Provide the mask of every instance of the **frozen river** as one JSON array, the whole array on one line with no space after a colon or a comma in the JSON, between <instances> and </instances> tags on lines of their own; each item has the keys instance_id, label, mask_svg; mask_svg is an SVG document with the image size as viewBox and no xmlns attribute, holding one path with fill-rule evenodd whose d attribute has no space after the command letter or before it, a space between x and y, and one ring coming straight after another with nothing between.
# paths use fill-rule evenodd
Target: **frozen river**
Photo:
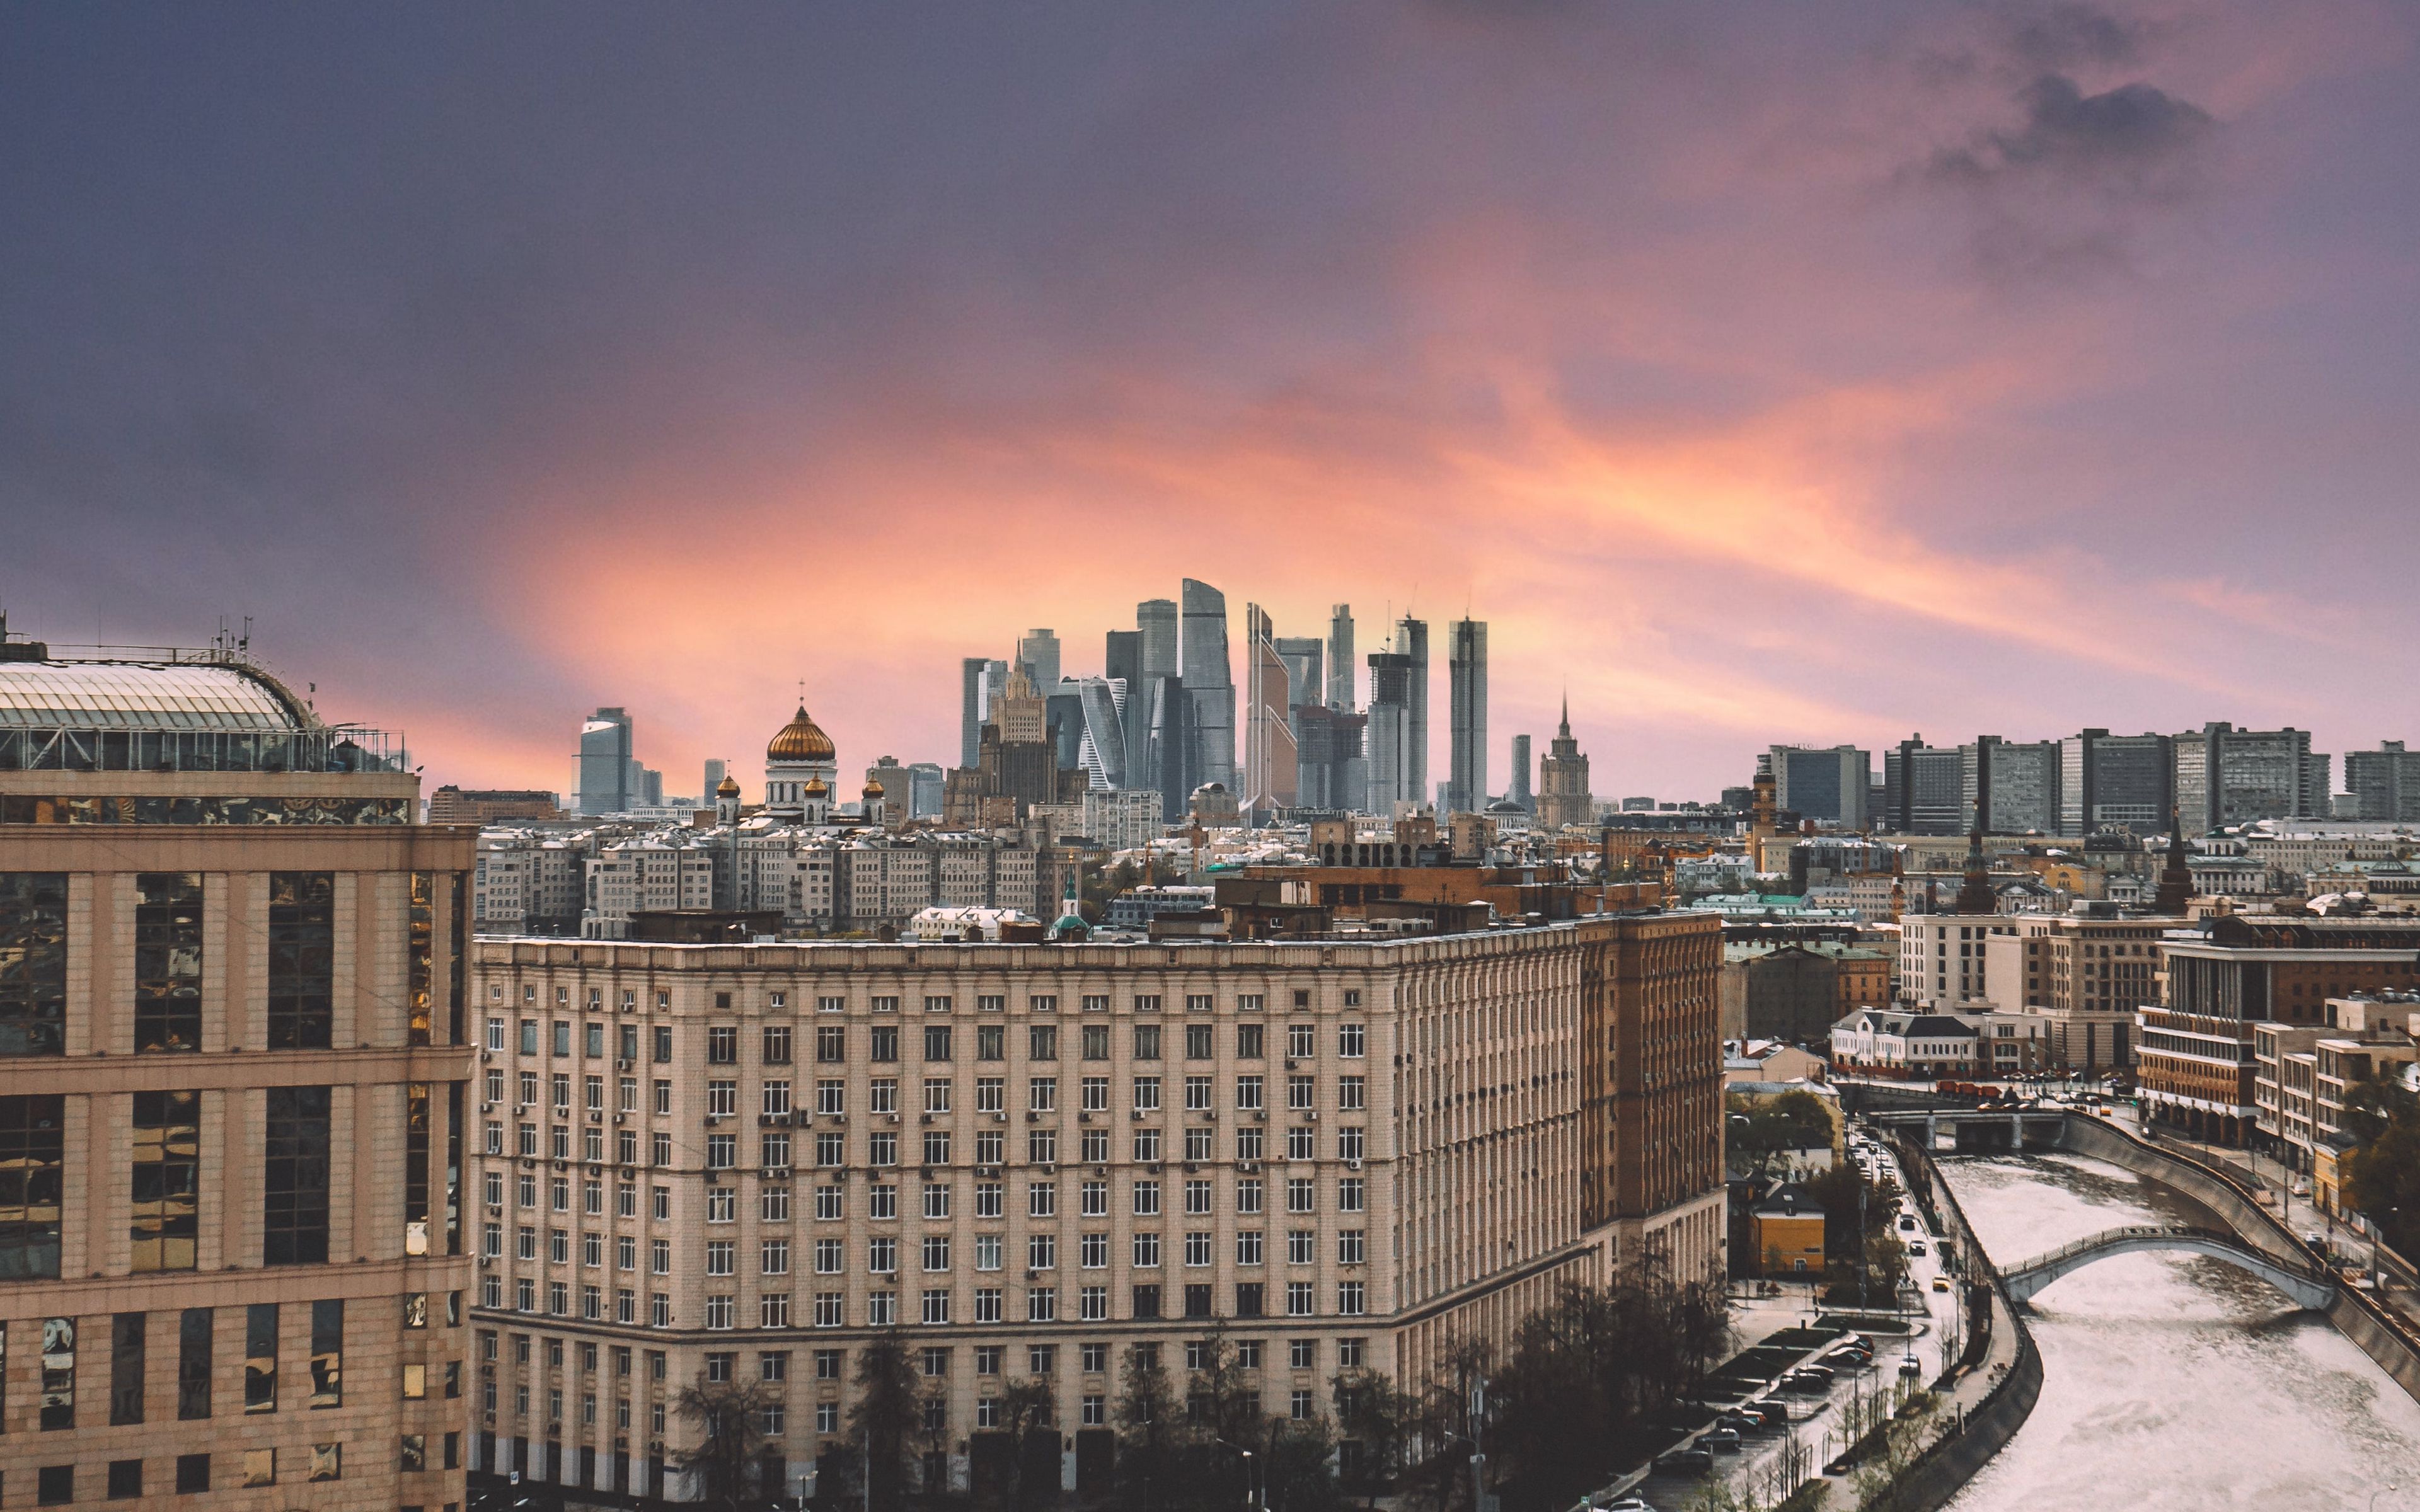
<instances>
[{"instance_id":1,"label":"frozen river","mask_svg":"<svg viewBox=\"0 0 2420 1512\"><path fill-rule=\"evenodd\" d=\"M2262 1282L2216 1259L2179 1255L2133 1254L2101 1261L2054 1284L2034 1300L2029 1324L2044 1360L2040 1403L2012 1441L1950 1504L1955 1512L2356 1512L2370 1505L2420 1512L2420 1406L2319 1316L2300 1312ZM2113 1165L2064 1155L1943 1160L1942 1168L1988 1253L2005 1264L2121 1224L2215 1222L2192 1200Z\"/></svg>"}]
</instances>

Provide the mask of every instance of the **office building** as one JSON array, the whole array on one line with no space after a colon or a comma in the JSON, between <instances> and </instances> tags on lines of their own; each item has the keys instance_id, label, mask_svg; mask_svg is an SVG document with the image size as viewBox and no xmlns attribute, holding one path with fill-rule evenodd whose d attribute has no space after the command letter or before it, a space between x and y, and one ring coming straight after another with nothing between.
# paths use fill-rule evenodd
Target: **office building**
<instances>
[{"instance_id":1,"label":"office building","mask_svg":"<svg viewBox=\"0 0 2420 1512\"><path fill-rule=\"evenodd\" d=\"M1295 806L1297 788L1296 741L1290 715L1290 673L1275 644L1272 622L1258 604L1248 604L1246 621L1247 655L1247 716L1244 788L1241 808L1248 825L1269 824L1278 810Z\"/></svg>"},{"instance_id":2,"label":"office building","mask_svg":"<svg viewBox=\"0 0 2420 1512\"><path fill-rule=\"evenodd\" d=\"M1016 644L1016 660L1026 668L1028 677L1036 688L1047 691L1058 688L1062 680L1061 647L1054 631L1048 628L1030 629Z\"/></svg>"},{"instance_id":3,"label":"office building","mask_svg":"<svg viewBox=\"0 0 2420 1512\"><path fill-rule=\"evenodd\" d=\"M1531 737L1525 733L1512 736L1511 749L1511 782L1505 796L1527 811L1535 812L1535 803L1531 777L1532 768Z\"/></svg>"},{"instance_id":4,"label":"office building","mask_svg":"<svg viewBox=\"0 0 2420 1512\"><path fill-rule=\"evenodd\" d=\"M2165 827L2174 805L2173 755L2167 736L2148 733L2138 736L2114 736L2106 729L2087 729L2060 741L2059 835L2082 839L2111 825L2146 837Z\"/></svg>"},{"instance_id":5,"label":"office building","mask_svg":"<svg viewBox=\"0 0 2420 1512\"><path fill-rule=\"evenodd\" d=\"M1406 659L1405 693L1408 715L1408 738L1404 750L1404 782L1417 802L1427 804L1432 801L1429 775L1429 745L1430 666L1427 624L1406 616L1395 624L1394 652Z\"/></svg>"},{"instance_id":6,"label":"office building","mask_svg":"<svg viewBox=\"0 0 2420 1512\"><path fill-rule=\"evenodd\" d=\"M1144 784L1162 794L1164 815L1184 813L1192 793L1200 783L1195 762L1198 752L1192 731L1192 702L1180 678L1172 675L1153 678Z\"/></svg>"},{"instance_id":7,"label":"office building","mask_svg":"<svg viewBox=\"0 0 2420 1512\"><path fill-rule=\"evenodd\" d=\"M1804 818L1856 830L1866 827L1871 786L1871 758L1868 751L1850 746L1823 748L1775 745L1769 753L1778 806Z\"/></svg>"},{"instance_id":8,"label":"office building","mask_svg":"<svg viewBox=\"0 0 2420 1512\"><path fill-rule=\"evenodd\" d=\"M1449 664L1450 694L1449 797L1440 813L1480 812L1493 797L1487 775L1488 702L1487 624L1466 619L1450 623Z\"/></svg>"},{"instance_id":9,"label":"office building","mask_svg":"<svg viewBox=\"0 0 2420 1512\"><path fill-rule=\"evenodd\" d=\"M1182 582L1182 630L1179 671L1191 709L1192 764L1198 783L1219 783L1231 792L1236 789L1236 701L1230 658L1223 594L1209 585L1188 578Z\"/></svg>"},{"instance_id":10,"label":"office building","mask_svg":"<svg viewBox=\"0 0 2420 1512\"><path fill-rule=\"evenodd\" d=\"M1063 765L1084 769L1093 788L1124 788L1130 785L1130 765L1125 738L1125 715L1119 687L1107 677L1063 681L1062 687L1074 693L1074 712L1078 728L1071 761L1063 758Z\"/></svg>"},{"instance_id":11,"label":"office building","mask_svg":"<svg viewBox=\"0 0 2420 1512\"><path fill-rule=\"evenodd\" d=\"M1410 657L1392 651L1369 655L1368 705L1365 725L1365 745L1368 783L1367 811L1383 819L1396 815L1400 806L1419 807L1424 798L1415 772L1416 728L1412 705L1415 667Z\"/></svg>"},{"instance_id":12,"label":"office building","mask_svg":"<svg viewBox=\"0 0 2420 1512\"><path fill-rule=\"evenodd\" d=\"M2058 742L2013 743L1993 735L1985 735L1961 748L1962 831L1978 829L1988 834L2059 834L2060 795L2060 757Z\"/></svg>"},{"instance_id":13,"label":"office building","mask_svg":"<svg viewBox=\"0 0 2420 1512\"><path fill-rule=\"evenodd\" d=\"M1152 599L1137 604L1137 632L1140 638L1140 671L1145 679L1180 675L1182 638L1180 607L1174 600Z\"/></svg>"},{"instance_id":14,"label":"office building","mask_svg":"<svg viewBox=\"0 0 2420 1512\"><path fill-rule=\"evenodd\" d=\"M1349 604L1339 603L1333 606L1327 651L1327 679L1326 698L1330 708L1348 713L1357 710L1355 685L1356 668L1354 622Z\"/></svg>"},{"instance_id":15,"label":"office building","mask_svg":"<svg viewBox=\"0 0 2420 1512\"><path fill-rule=\"evenodd\" d=\"M1114 693L1120 717L1125 771L1122 786L1149 787L1147 748L1150 730L1150 687L1142 667L1142 633L1139 630L1108 631L1105 640L1105 675Z\"/></svg>"},{"instance_id":16,"label":"office building","mask_svg":"<svg viewBox=\"0 0 2420 1512\"><path fill-rule=\"evenodd\" d=\"M722 758L709 758L703 763L703 784L700 790L700 800L702 805L711 805L723 779L728 773L728 763Z\"/></svg>"},{"instance_id":17,"label":"office building","mask_svg":"<svg viewBox=\"0 0 2420 1512\"><path fill-rule=\"evenodd\" d=\"M962 702L960 767L970 769L977 767L980 757L982 727L989 717L990 707L1006 687L1008 669L1005 660L970 656L962 661L961 699Z\"/></svg>"},{"instance_id":18,"label":"office building","mask_svg":"<svg viewBox=\"0 0 2420 1512\"><path fill-rule=\"evenodd\" d=\"M471 1266L458 1220L467 1088L473 1063L462 1016L473 833L415 825L420 787L409 756L382 732L322 725L303 700L232 649L70 661L23 640L0 648L0 1124L8 1145L0 1273L7 1278L9 1403L0 1472L9 1505L191 1505L246 1509L463 1504Z\"/></svg>"},{"instance_id":19,"label":"office building","mask_svg":"<svg viewBox=\"0 0 2420 1512\"><path fill-rule=\"evenodd\" d=\"M590 815L622 812L633 807L635 799L631 784L633 725L624 707L599 707L582 726L577 759L579 812Z\"/></svg>"},{"instance_id":20,"label":"office building","mask_svg":"<svg viewBox=\"0 0 2420 1512\"><path fill-rule=\"evenodd\" d=\"M1709 915L1639 915L1406 942L1164 946L1149 965L1105 946L791 944L727 947L479 941L473 978L490 1047L476 1196L480 1254L474 1458L483 1469L621 1492L694 1494L671 1468L698 1430L668 1411L683 1387L721 1375L765 1382L779 1408L759 1489L795 1495L820 1457L845 1451L853 1354L887 1330L902 1329L935 1413L924 1487L966 1489L971 1438L992 1424L1011 1380L1043 1386L1080 1493L1094 1496L1125 1349L1152 1344L1179 1366L1184 1344L1221 1326L1269 1412L1325 1402L1339 1370L1373 1369L1407 1385L1424 1379L1458 1336L1505 1343L1516 1320L1563 1286L1646 1261L1684 1281L1723 1273L1719 1051L1714 1019L1719 922ZM572 1201L550 1211L551 1171L522 1166L522 1140L570 1142ZM1449 1088L1480 1078L1519 1082L1508 1095L1437 1110ZM1514 1062L1576 1067L1577 1078L1510 1078ZM1481 1039L1450 1030L1482 1016L1495 1027Z\"/></svg>"},{"instance_id":21,"label":"office building","mask_svg":"<svg viewBox=\"0 0 2420 1512\"><path fill-rule=\"evenodd\" d=\"M2162 996L2138 1013L2138 1094L2148 1116L2215 1143L2241 1146L2256 1127L2258 1109L2254 1094L2256 1029L2263 1023L2325 1027L2328 999L2410 991L2420 984L2420 918L2376 917L2258 917L2232 914L2209 918L2196 932L2170 931L2163 944Z\"/></svg>"},{"instance_id":22,"label":"office building","mask_svg":"<svg viewBox=\"0 0 2420 1512\"><path fill-rule=\"evenodd\" d=\"M1537 817L1540 826L1550 832L1571 825L1590 826L1595 823L1594 801L1590 788L1589 758L1580 751L1570 731L1567 696L1563 702L1557 734L1550 741L1549 752L1540 763Z\"/></svg>"},{"instance_id":23,"label":"office building","mask_svg":"<svg viewBox=\"0 0 2420 1512\"><path fill-rule=\"evenodd\" d=\"M1369 801L1369 769L1363 754L1368 716L1328 706L1297 704L1294 711L1297 738L1297 805L1307 809L1332 811L1353 811L1364 809Z\"/></svg>"},{"instance_id":24,"label":"office building","mask_svg":"<svg viewBox=\"0 0 2420 1512\"><path fill-rule=\"evenodd\" d=\"M2311 751L2309 733L2289 728L2269 732L2239 731L2223 720L2171 737L2174 803L2190 834L2205 834L2222 827L2265 819L2331 817L2330 757Z\"/></svg>"},{"instance_id":25,"label":"office building","mask_svg":"<svg viewBox=\"0 0 2420 1512\"><path fill-rule=\"evenodd\" d=\"M2345 786L2354 800L2354 813L2337 816L2386 823L2420 823L2420 752L2407 751L2403 741L2383 741L2376 751L2348 751L2345 756Z\"/></svg>"},{"instance_id":26,"label":"office building","mask_svg":"<svg viewBox=\"0 0 2420 1512\"><path fill-rule=\"evenodd\" d=\"M1917 733L1885 752L1883 823L1893 832L1905 835L1953 835L1966 832L1963 784L1963 753L1960 748L1931 748Z\"/></svg>"}]
</instances>

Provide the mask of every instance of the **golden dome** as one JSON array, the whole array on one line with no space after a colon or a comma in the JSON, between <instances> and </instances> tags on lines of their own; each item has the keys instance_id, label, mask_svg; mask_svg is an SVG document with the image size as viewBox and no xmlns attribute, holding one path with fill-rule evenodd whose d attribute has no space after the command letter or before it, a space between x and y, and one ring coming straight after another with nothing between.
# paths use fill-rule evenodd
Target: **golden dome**
<instances>
[{"instance_id":1,"label":"golden dome","mask_svg":"<svg viewBox=\"0 0 2420 1512\"><path fill-rule=\"evenodd\" d=\"M878 779L869 779L862 789L862 795L869 798L881 797L886 790Z\"/></svg>"},{"instance_id":2,"label":"golden dome","mask_svg":"<svg viewBox=\"0 0 2420 1512\"><path fill-rule=\"evenodd\" d=\"M766 755L768 762L832 761L836 754L834 744L810 717L802 703L791 722L781 731L768 745Z\"/></svg>"},{"instance_id":3,"label":"golden dome","mask_svg":"<svg viewBox=\"0 0 2420 1512\"><path fill-rule=\"evenodd\" d=\"M734 779L726 775L719 784L716 791L719 797L736 797L739 795L739 787Z\"/></svg>"},{"instance_id":4,"label":"golden dome","mask_svg":"<svg viewBox=\"0 0 2420 1512\"><path fill-rule=\"evenodd\" d=\"M829 786L819 778L811 778L802 790L805 795L812 797L821 797L829 793Z\"/></svg>"}]
</instances>

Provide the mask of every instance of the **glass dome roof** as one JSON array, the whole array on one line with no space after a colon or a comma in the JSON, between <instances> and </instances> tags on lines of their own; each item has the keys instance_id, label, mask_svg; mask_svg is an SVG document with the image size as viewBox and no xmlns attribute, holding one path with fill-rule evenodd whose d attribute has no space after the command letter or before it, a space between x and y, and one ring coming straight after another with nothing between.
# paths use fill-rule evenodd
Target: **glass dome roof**
<instances>
[{"instance_id":1,"label":"glass dome roof","mask_svg":"<svg viewBox=\"0 0 2420 1512\"><path fill-rule=\"evenodd\" d=\"M0 662L0 727L153 730L297 731L312 727L302 710L267 677L234 666L101 662Z\"/></svg>"}]
</instances>

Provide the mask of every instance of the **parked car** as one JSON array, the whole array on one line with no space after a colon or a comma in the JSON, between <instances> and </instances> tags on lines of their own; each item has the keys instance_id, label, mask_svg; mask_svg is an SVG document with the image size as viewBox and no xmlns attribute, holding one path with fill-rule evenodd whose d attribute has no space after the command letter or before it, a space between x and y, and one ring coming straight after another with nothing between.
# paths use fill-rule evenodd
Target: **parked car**
<instances>
[{"instance_id":1,"label":"parked car","mask_svg":"<svg viewBox=\"0 0 2420 1512\"><path fill-rule=\"evenodd\" d=\"M1711 1452L1702 1448L1692 1446L1668 1451L1655 1461L1655 1468L1660 1473L1699 1475L1714 1469L1714 1458Z\"/></svg>"},{"instance_id":2,"label":"parked car","mask_svg":"<svg viewBox=\"0 0 2420 1512\"><path fill-rule=\"evenodd\" d=\"M1776 1400L1762 1399L1744 1404L1738 1411L1744 1414L1758 1415L1768 1427L1776 1428L1786 1427L1790 1420L1787 1405Z\"/></svg>"},{"instance_id":3,"label":"parked car","mask_svg":"<svg viewBox=\"0 0 2420 1512\"><path fill-rule=\"evenodd\" d=\"M1699 1442L1701 1446L1716 1453L1736 1453L1742 1448L1742 1437L1734 1428L1717 1427L1701 1434Z\"/></svg>"},{"instance_id":4,"label":"parked car","mask_svg":"<svg viewBox=\"0 0 2420 1512\"><path fill-rule=\"evenodd\" d=\"M1624 1495L1617 1500L1601 1504L1601 1512L1656 1512L1652 1504L1643 1498L1634 1495Z\"/></svg>"},{"instance_id":5,"label":"parked car","mask_svg":"<svg viewBox=\"0 0 2420 1512\"><path fill-rule=\"evenodd\" d=\"M1931 1290L1937 1293L1947 1293L1951 1288L1947 1277L1935 1274L1931 1283Z\"/></svg>"},{"instance_id":6,"label":"parked car","mask_svg":"<svg viewBox=\"0 0 2420 1512\"><path fill-rule=\"evenodd\" d=\"M1902 1231L1915 1231L1918 1226L1913 1214L1901 1213L1898 1221L1898 1227Z\"/></svg>"},{"instance_id":7,"label":"parked car","mask_svg":"<svg viewBox=\"0 0 2420 1512\"><path fill-rule=\"evenodd\" d=\"M1730 1430L1743 1436L1762 1432L1766 1426L1761 1417L1743 1412L1727 1412L1716 1418L1715 1427Z\"/></svg>"},{"instance_id":8,"label":"parked car","mask_svg":"<svg viewBox=\"0 0 2420 1512\"><path fill-rule=\"evenodd\" d=\"M1899 1367L1898 1374L1904 1379L1916 1379L1922 1375L1922 1366L1918 1361L1911 1357L1902 1359Z\"/></svg>"},{"instance_id":9,"label":"parked car","mask_svg":"<svg viewBox=\"0 0 2420 1512\"><path fill-rule=\"evenodd\" d=\"M1928 1253L1927 1245L1920 1240L1915 1240L1908 1242L1908 1254L1915 1257L1924 1257Z\"/></svg>"}]
</instances>

